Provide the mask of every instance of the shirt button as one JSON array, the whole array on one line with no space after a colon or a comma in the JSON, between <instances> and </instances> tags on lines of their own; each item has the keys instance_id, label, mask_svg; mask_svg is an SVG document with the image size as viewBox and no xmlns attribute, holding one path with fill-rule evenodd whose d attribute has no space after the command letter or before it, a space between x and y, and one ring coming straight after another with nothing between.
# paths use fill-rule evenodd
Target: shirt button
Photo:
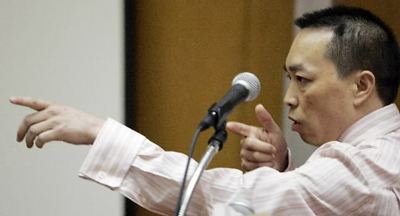
<instances>
[{"instance_id":1,"label":"shirt button","mask_svg":"<svg viewBox=\"0 0 400 216\"><path fill-rule=\"evenodd\" d=\"M102 171L100 171L97 175L98 180L102 180L106 177L106 173Z\"/></svg>"}]
</instances>

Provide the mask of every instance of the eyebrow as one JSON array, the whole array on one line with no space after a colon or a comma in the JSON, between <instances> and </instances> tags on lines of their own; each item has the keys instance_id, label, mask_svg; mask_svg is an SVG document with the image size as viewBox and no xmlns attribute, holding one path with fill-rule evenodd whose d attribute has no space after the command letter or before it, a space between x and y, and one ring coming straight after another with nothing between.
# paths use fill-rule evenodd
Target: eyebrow
<instances>
[{"instance_id":1,"label":"eyebrow","mask_svg":"<svg viewBox=\"0 0 400 216\"><path fill-rule=\"evenodd\" d=\"M296 73L297 71L304 70L304 68L302 64L290 65L292 66L286 67L285 63L283 66L283 70L287 72L291 72Z\"/></svg>"}]
</instances>

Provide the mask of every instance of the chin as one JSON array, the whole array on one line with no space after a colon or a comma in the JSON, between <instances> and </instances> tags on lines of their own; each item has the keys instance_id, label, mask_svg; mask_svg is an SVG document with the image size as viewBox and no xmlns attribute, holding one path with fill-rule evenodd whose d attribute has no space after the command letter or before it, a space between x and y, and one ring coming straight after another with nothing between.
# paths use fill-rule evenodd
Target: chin
<instances>
[{"instance_id":1,"label":"chin","mask_svg":"<svg viewBox=\"0 0 400 216\"><path fill-rule=\"evenodd\" d=\"M301 135L301 139L305 142L310 145L316 146L320 146L326 142L323 142L319 140L314 137L310 137L304 136Z\"/></svg>"}]
</instances>

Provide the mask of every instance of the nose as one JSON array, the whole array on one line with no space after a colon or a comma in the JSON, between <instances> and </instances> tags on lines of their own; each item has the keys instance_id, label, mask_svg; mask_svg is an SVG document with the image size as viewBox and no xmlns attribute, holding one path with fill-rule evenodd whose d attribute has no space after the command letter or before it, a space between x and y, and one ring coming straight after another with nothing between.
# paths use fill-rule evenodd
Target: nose
<instances>
[{"instance_id":1,"label":"nose","mask_svg":"<svg viewBox=\"0 0 400 216\"><path fill-rule=\"evenodd\" d=\"M292 109L298 106L298 99L297 97L295 88L292 82L289 82L289 84L284 97L284 104L288 106L291 110Z\"/></svg>"}]
</instances>

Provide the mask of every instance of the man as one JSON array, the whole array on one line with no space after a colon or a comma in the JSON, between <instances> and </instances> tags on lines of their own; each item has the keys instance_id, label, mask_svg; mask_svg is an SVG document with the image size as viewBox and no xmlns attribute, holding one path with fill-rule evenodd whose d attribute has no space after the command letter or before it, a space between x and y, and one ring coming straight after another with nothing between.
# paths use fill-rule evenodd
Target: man
<instances>
[{"instance_id":1,"label":"man","mask_svg":"<svg viewBox=\"0 0 400 216\"><path fill-rule=\"evenodd\" d=\"M230 206L235 209L235 203L245 203L247 209L272 215L400 215L400 159L397 155L400 150L400 114L394 103L399 82L400 61L398 45L392 32L381 20L367 11L359 8L335 7L304 15L295 22L302 29L294 40L286 60L285 69L290 80L284 101L289 108L289 117L293 122L292 129L300 134L303 140L319 147L304 165L292 171L286 169L290 163L285 141L279 128L262 105L256 106L256 114L263 128L232 122L226 124L229 130L242 136L242 165L245 170L252 170L244 174L236 169L211 169L204 173L190 203L187 215L218 215L221 210L231 211ZM12 103L30 107L39 111L26 117L18 131L17 140L25 139L29 148L35 143L39 148L51 140L61 140L71 143L94 143L80 170L80 175L120 192L135 202L155 212L169 215L173 214L182 175L182 166L187 156L173 152L166 152L143 136L110 119L105 121L68 107L30 98L11 98ZM192 172L195 166L192 162Z\"/></svg>"}]
</instances>

